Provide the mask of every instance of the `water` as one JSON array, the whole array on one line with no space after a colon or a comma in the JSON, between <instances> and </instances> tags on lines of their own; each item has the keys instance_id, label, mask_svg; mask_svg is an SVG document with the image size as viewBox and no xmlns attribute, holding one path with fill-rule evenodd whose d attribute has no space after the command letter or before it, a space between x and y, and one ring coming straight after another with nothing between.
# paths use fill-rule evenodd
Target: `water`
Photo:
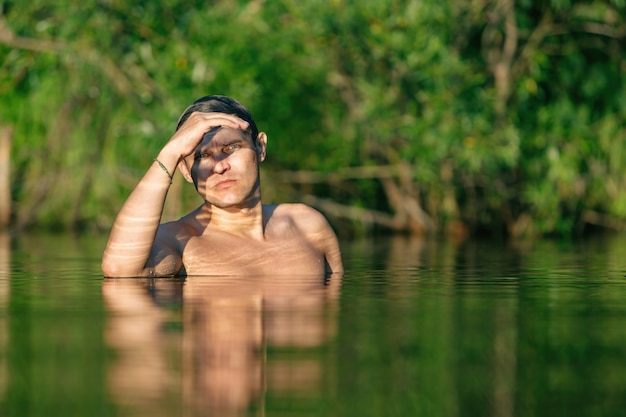
<instances>
[{"instance_id":1,"label":"water","mask_svg":"<svg viewBox=\"0 0 626 417\"><path fill-rule=\"evenodd\" d=\"M575 242L544 241L519 244L482 241L461 242L399 238L342 242L346 274L343 280L324 284L307 277L144 279L103 280L98 267L105 237L20 236L11 240L0 234L0 416L443 416L626 416L626 237L608 236Z\"/></svg>"}]
</instances>

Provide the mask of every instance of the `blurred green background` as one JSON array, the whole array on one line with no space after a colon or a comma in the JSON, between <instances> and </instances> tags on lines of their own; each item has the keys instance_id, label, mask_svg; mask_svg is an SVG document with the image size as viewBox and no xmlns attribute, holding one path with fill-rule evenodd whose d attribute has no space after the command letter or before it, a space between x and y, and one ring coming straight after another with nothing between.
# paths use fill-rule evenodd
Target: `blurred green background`
<instances>
[{"instance_id":1,"label":"blurred green background","mask_svg":"<svg viewBox=\"0 0 626 417\"><path fill-rule=\"evenodd\" d=\"M191 101L208 94L232 95L250 108L260 128L269 134L268 158L262 168L264 201L304 201L322 210L341 233L364 234L383 231L521 236L574 235L601 228L626 230L626 1L426 0L340 0L192 1L55 0L0 1L0 156L10 148L10 161L0 161L6 174L0 175L0 216L11 229L108 230L121 204L173 132L178 116ZM169 195L164 218L175 218L201 202L193 189L178 177Z\"/></svg>"}]
</instances>

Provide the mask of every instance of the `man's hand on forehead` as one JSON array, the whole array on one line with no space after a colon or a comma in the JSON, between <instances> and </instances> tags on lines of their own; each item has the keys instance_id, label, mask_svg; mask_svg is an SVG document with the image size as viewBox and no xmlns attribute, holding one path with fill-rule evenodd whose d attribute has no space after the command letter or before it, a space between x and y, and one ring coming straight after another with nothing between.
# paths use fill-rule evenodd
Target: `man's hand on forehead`
<instances>
[{"instance_id":1,"label":"man's hand on forehead","mask_svg":"<svg viewBox=\"0 0 626 417\"><path fill-rule=\"evenodd\" d=\"M248 122L234 115L214 112L193 112L190 116L170 140L170 145L176 149L175 151L179 156L179 160L193 154L204 138L207 133L220 130L217 128L228 128L240 130L246 132L250 126Z\"/></svg>"},{"instance_id":2,"label":"man's hand on forehead","mask_svg":"<svg viewBox=\"0 0 626 417\"><path fill-rule=\"evenodd\" d=\"M194 112L187 120L183 126L184 126L190 122L194 123L206 123L207 127L213 128L218 127L232 127L230 128L245 130L249 128L249 123L235 115L231 114L211 112L207 113L205 112Z\"/></svg>"}]
</instances>

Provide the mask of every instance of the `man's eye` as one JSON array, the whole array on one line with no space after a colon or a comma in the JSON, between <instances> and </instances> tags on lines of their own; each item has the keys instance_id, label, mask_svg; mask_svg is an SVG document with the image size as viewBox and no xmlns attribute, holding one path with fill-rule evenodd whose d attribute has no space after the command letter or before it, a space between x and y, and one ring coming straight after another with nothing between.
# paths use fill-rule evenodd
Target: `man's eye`
<instances>
[{"instance_id":1,"label":"man's eye","mask_svg":"<svg viewBox=\"0 0 626 417\"><path fill-rule=\"evenodd\" d=\"M239 144L231 144L226 146L226 151L230 151L231 152L241 147L240 146Z\"/></svg>"}]
</instances>

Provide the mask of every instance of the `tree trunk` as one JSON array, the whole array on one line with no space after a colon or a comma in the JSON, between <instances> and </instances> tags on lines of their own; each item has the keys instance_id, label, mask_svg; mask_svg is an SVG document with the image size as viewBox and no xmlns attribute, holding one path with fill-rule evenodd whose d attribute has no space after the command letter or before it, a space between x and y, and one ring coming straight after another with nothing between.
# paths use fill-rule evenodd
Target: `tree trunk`
<instances>
[{"instance_id":1,"label":"tree trunk","mask_svg":"<svg viewBox=\"0 0 626 417\"><path fill-rule=\"evenodd\" d=\"M0 127L0 229L4 229L9 226L11 214L11 200L10 177L10 154L13 128L9 126L10 127Z\"/></svg>"}]
</instances>

